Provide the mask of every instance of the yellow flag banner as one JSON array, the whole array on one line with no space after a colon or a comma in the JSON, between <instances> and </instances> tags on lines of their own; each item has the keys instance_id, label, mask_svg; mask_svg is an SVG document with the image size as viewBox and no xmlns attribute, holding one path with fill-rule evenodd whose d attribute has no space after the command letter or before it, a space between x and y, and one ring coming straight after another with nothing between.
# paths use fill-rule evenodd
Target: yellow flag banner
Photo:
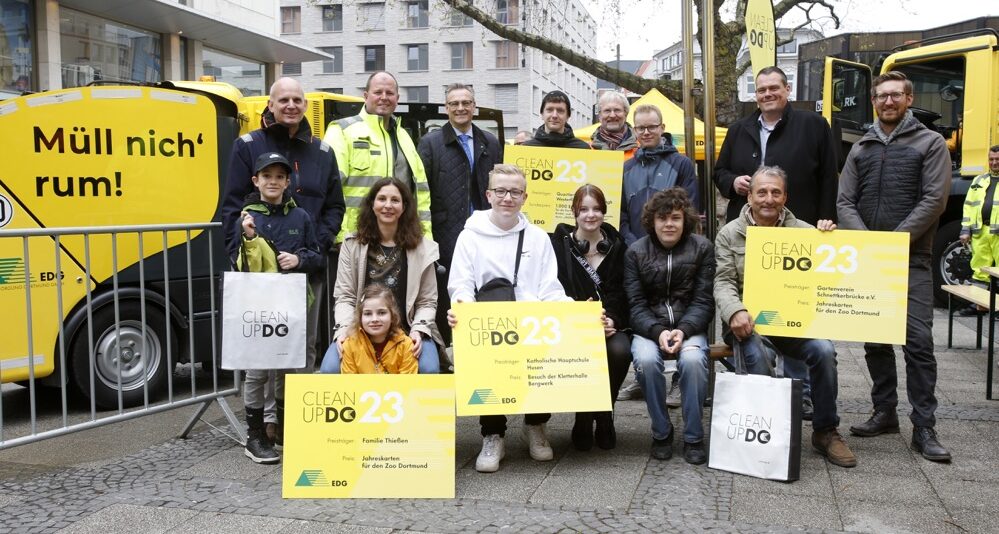
<instances>
[{"instance_id":1,"label":"yellow flag banner","mask_svg":"<svg viewBox=\"0 0 999 534\"><path fill-rule=\"evenodd\" d=\"M286 498L453 498L455 494L455 442L454 377L450 375L381 375L291 374L286 377L286 401L282 496Z\"/></svg>"},{"instance_id":2,"label":"yellow flag banner","mask_svg":"<svg viewBox=\"0 0 999 534\"><path fill-rule=\"evenodd\" d=\"M909 234L901 232L864 232L852 230L838 230L827 232L803 228L763 228L752 225L746 235L746 280L743 299L759 333L780 336L901 344L905 342L906 307L909 283Z\"/></svg>"},{"instance_id":3,"label":"yellow flag banner","mask_svg":"<svg viewBox=\"0 0 999 534\"><path fill-rule=\"evenodd\" d=\"M504 151L504 163L514 165L522 169L527 180L527 197L523 210L529 221L551 234L558 223L576 224L571 208L572 198L578 188L586 184L595 185L603 191L607 202L605 221L617 227L619 223L620 201L622 192L623 152L617 151L518 146L507 146Z\"/></svg>"},{"instance_id":4,"label":"yellow flag banner","mask_svg":"<svg viewBox=\"0 0 999 534\"><path fill-rule=\"evenodd\" d=\"M530 413L608 411L611 407L604 332L600 321L601 307L599 302L491 302L487 303L455 303L454 308L459 323L453 332L455 360L455 391L458 416Z\"/></svg>"},{"instance_id":5,"label":"yellow flag banner","mask_svg":"<svg viewBox=\"0 0 999 534\"><path fill-rule=\"evenodd\" d=\"M750 55L752 70L754 78L763 68L776 65L776 43L777 37L774 17L772 0L748 0L745 14L746 40Z\"/></svg>"},{"instance_id":6,"label":"yellow flag banner","mask_svg":"<svg viewBox=\"0 0 999 534\"><path fill-rule=\"evenodd\" d=\"M745 255L745 279L743 301L754 321L754 327L760 334L806 338L822 338L848 341L902 344L905 339L907 301L909 237L907 233L839 230L824 232L815 229L769 228L752 226L747 231Z\"/></svg>"}]
</instances>

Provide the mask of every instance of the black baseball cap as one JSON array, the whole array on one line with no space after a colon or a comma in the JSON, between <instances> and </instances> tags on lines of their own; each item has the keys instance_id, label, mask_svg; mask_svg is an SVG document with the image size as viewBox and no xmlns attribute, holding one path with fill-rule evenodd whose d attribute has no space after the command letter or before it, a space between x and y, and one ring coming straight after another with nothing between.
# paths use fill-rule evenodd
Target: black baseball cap
<instances>
[{"instance_id":1,"label":"black baseball cap","mask_svg":"<svg viewBox=\"0 0 999 534\"><path fill-rule=\"evenodd\" d=\"M292 167L286 158L281 154L274 152L269 152L260 155L257 158L254 165L254 174L258 174L263 169L271 165L278 164L284 166L289 174L293 171Z\"/></svg>"}]
</instances>

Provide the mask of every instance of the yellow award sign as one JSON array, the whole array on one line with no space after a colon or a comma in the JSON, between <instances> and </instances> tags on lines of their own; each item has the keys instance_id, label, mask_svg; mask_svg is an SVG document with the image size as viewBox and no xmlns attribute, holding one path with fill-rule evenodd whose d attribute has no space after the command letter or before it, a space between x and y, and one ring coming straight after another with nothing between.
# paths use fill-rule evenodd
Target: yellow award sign
<instances>
[{"instance_id":1,"label":"yellow award sign","mask_svg":"<svg viewBox=\"0 0 999 534\"><path fill-rule=\"evenodd\" d=\"M907 301L909 237L907 233L839 230L824 232L812 229L754 227L748 228L745 255L745 279L743 301L754 321L754 327L760 334L806 338L822 338L848 341L902 344L905 339Z\"/></svg>"},{"instance_id":2,"label":"yellow award sign","mask_svg":"<svg viewBox=\"0 0 999 534\"><path fill-rule=\"evenodd\" d=\"M282 496L286 498L453 498L455 494L455 443L454 378L449 375L383 375L287 374Z\"/></svg>"},{"instance_id":3,"label":"yellow award sign","mask_svg":"<svg viewBox=\"0 0 999 534\"><path fill-rule=\"evenodd\" d=\"M615 226L619 225L620 201L622 193L623 152L617 151L518 146L504 148L504 163L514 165L522 169L527 179L528 197L523 208L524 213L532 223L541 227L547 232L552 233L558 223L576 224L571 208L572 197L578 188L586 184L595 185L603 191L608 205L605 221Z\"/></svg>"},{"instance_id":4,"label":"yellow award sign","mask_svg":"<svg viewBox=\"0 0 999 534\"><path fill-rule=\"evenodd\" d=\"M459 323L453 332L455 363L455 392L458 416L562 412L610 411L611 407L605 338L600 320L601 306L599 302L489 302L485 303L455 303L454 308Z\"/></svg>"}]
</instances>

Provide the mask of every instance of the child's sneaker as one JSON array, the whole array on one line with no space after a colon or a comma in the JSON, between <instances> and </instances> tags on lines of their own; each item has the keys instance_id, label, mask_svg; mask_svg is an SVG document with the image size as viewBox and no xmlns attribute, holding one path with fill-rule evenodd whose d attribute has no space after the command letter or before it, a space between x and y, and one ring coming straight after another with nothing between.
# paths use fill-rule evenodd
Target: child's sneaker
<instances>
[{"instance_id":1,"label":"child's sneaker","mask_svg":"<svg viewBox=\"0 0 999 534\"><path fill-rule=\"evenodd\" d=\"M491 434L483 437L483 442L482 449L479 454L476 461L476 471L486 473L496 472L499 468L499 464L505 454L505 445L503 436L496 434Z\"/></svg>"},{"instance_id":2,"label":"child's sneaker","mask_svg":"<svg viewBox=\"0 0 999 534\"><path fill-rule=\"evenodd\" d=\"M523 427L525 436L528 442L530 455L535 461L549 461L553 459L553 451L547 439L545 429L545 423L537 425L531 425L525 424Z\"/></svg>"},{"instance_id":3,"label":"child's sneaker","mask_svg":"<svg viewBox=\"0 0 999 534\"><path fill-rule=\"evenodd\" d=\"M279 454L273 448L265 433L261 431L253 431L251 430L246 442L244 450L244 454L254 462L262 464L271 464L278 463L280 458Z\"/></svg>"}]
</instances>

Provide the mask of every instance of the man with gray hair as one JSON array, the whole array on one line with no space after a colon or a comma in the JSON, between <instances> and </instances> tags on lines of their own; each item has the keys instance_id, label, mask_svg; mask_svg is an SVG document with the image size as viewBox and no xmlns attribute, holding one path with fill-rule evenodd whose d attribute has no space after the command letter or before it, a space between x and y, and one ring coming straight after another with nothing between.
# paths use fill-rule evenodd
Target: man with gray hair
<instances>
[{"instance_id":1,"label":"man with gray hair","mask_svg":"<svg viewBox=\"0 0 999 534\"><path fill-rule=\"evenodd\" d=\"M425 170L430 190L430 206L433 234L440 247L440 263L449 270L455 245L468 217L475 211L489 208L486 196L490 172L496 164L502 162L502 148L496 136L472 124L476 109L474 90L470 86L458 82L447 86L444 99L449 122L422 137L417 148ZM446 290L446 278L442 276L437 286L441 289L438 304L438 322L446 342L450 342L450 329L445 327L445 312L450 307Z\"/></svg>"},{"instance_id":2,"label":"man with gray hair","mask_svg":"<svg viewBox=\"0 0 999 534\"><path fill-rule=\"evenodd\" d=\"M634 132L627 122L630 105L625 95L617 91L607 91L602 94L598 101L598 117L601 125L594 132L591 138L590 146L594 149L601 150L617 150L625 152L625 160L630 159L638 148L638 143Z\"/></svg>"},{"instance_id":3,"label":"man with gray hair","mask_svg":"<svg viewBox=\"0 0 999 534\"><path fill-rule=\"evenodd\" d=\"M786 358L799 360L806 365L811 379L814 405L812 444L815 450L834 464L843 467L854 467L857 463L856 457L838 432L839 418L837 413L838 379L835 348L830 340L761 335L755 331L753 320L742 300L744 285L746 233L749 226L796 228L815 228L810 224L798 219L785 206L787 199L787 176L781 168L763 166L749 179L747 205L743 207L738 217L727 224L719 231L715 243L717 265L714 283L714 296L723 328L723 337L726 343L734 347L738 345L750 374L770 374L772 350L776 350ZM836 226L831 220L818 220L816 227L823 231L833 231Z\"/></svg>"}]
</instances>

